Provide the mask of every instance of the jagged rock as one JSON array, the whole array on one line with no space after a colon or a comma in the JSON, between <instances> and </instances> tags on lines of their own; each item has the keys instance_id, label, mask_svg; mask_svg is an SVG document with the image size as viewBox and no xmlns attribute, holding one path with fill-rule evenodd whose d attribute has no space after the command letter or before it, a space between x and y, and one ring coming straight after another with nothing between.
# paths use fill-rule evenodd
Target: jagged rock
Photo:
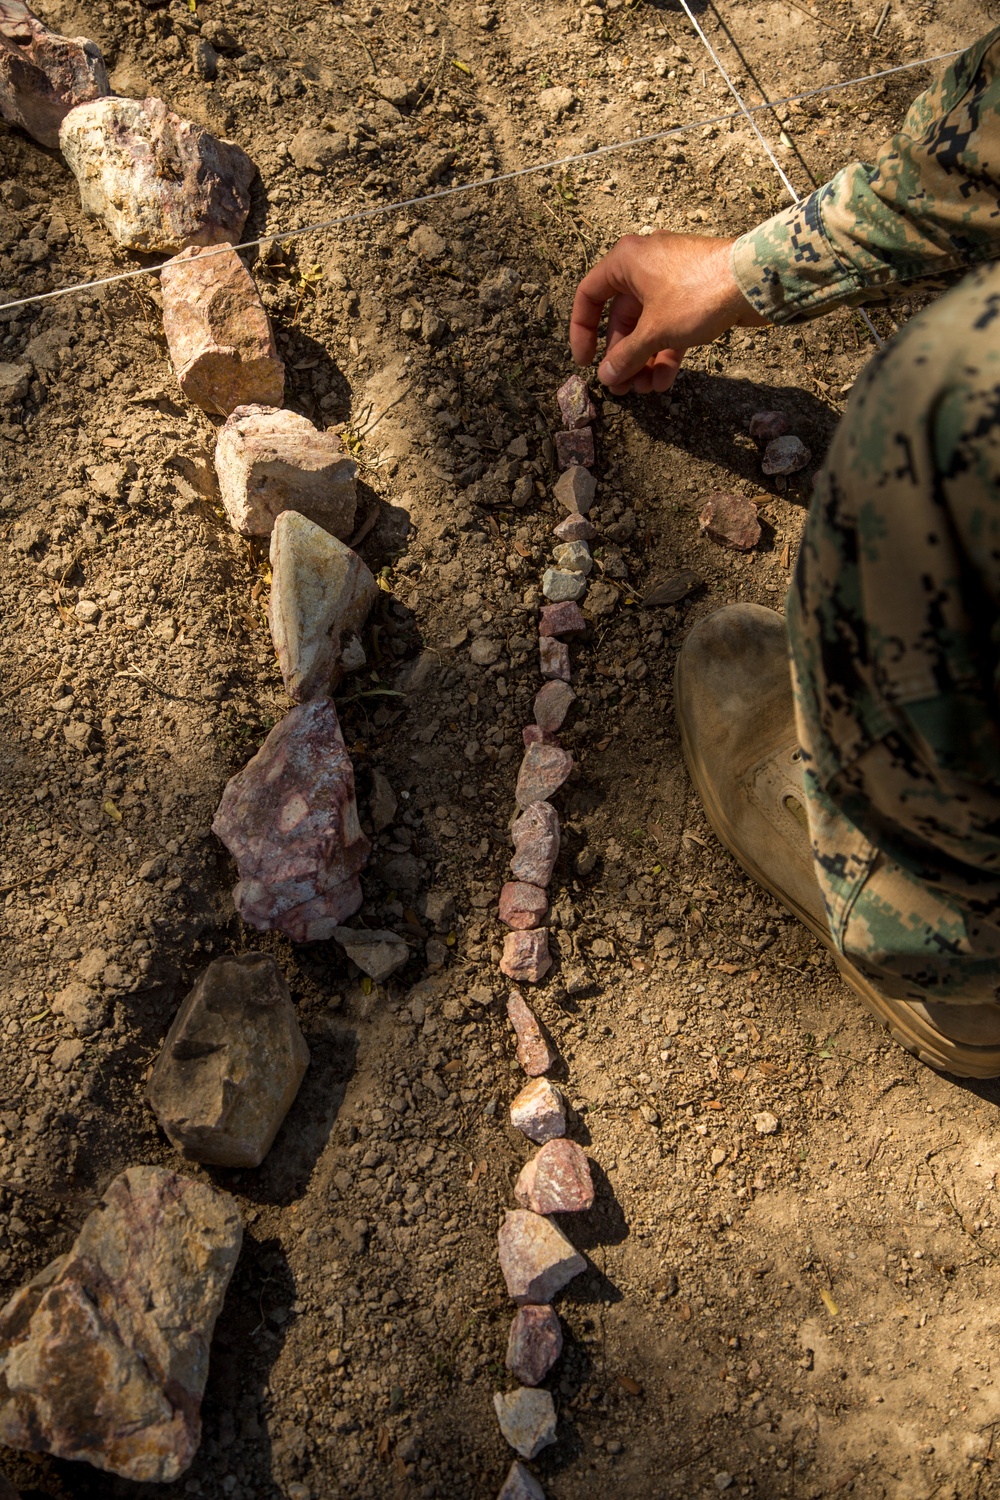
<instances>
[{"instance_id":1,"label":"jagged rock","mask_svg":"<svg viewBox=\"0 0 1000 1500\"><path fill-rule=\"evenodd\" d=\"M546 929L536 928L532 930L516 930L506 934L499 966L502 973L518 983L539 983L552 966L552 960L548 944L548 935Z\"/></svg>"},{"instance_id":2,"label":"jagged rock","mask_svg":"<svg viewBox=\"0 0 1000 1500\"><path fill-rule=\"evenodd\" d=\"M546 1500L545 1493L539 1481L519 1461L515 1461L508 1472L503 1486L496 1500Z\"/></svg>"},{"instance_id":3,"label":"jagged rock","mask_svg":"<svg viewBox=\"0 0 1000 1500\"><path fill-rule=\"evenodd\" d=\"M761 530L757 515L757 508L752 499L743 496L718 493L707 499L699 515L699 526L702 532L715 542L730 549L744 552L752 550L760 539Z\"/></svg>"},{"instance_id":4,"label":"jagged rock","mask_svg":"<svg viewBox=\"0 0 1000 1500\"><path fill-rule=\"evenodd\" d=\"M588 469L592 468L595 461L595 453L593 431L589 426L556 433L554 439L557 461L560 469L567 470L577 466L582 466Z\"/></svg>"},{"instance_id":5,"label":"jagged rock","mask_svg":"<svg viewBox=\"0 0 1000 1500\"><path fill-rule=\"evenodd\" d=\"M596 418L597 412L592 400L587 383L581 375L573 374L557 392L557 400L565 428L571 430L589 426Z\"/></svg>"},{"instance_id":6,"label":"jagged rock","mask_svg":"<svg viewBox=\"0 0 1000 1500\"><path fill-rule=\"evenodd\" d=\"M750 437L765 444L788 433L791 425L786 415L779 411L769 409L756 412L750 417L749 432Z\"/></svg>"},{"instance_id":7,"label":"jagged rock","mask_svg":"<svg viewBox=\"0 0 1000 1500\"><path fill-rule=\"evenodd\" d=\"M530 1077L539 1077L554 1065L558 1056L545 1031L518 991L514 989L509 994L507 1002L507 1015L517 1037L516 1057L519 1063Z\"/></svg>"},{"instance_id":8,"label":"jagged rock","mask_svg":"<svg viewBox=\"0 0 1000 1500\"><path fill-rule=\"evenodd\" d=\"M150 1104L170 1142L194 1160L227 1167L256 1168L263 1161L294 1099L310 1059L283 974L272 956L251 952L213 960L184 1001L169 1030L146 1090Z\"/></svg>"},{"instance_id":9,"label":"jagged rock","mask_svg":"<svg viewBox=\"0 0 1000 1500\"><path fill-rule=\"evenodd\" d=\"M537 927L543 922L548 910L548 896L543 888L524 882L506 882L501 890L499 904L499 918L509 927L516 930L525 930Z\"/></svg>"},{"instance_id":10,"label":"jagged rock","mask_svg":"<svg viewBox=\"0 0 1000 1500\"><path fill-rule=\"evenodd\" d=\"M0 1313L0 1444L84 1462L133 1481L167 1483L182 1475L195 1455L201 1437L200 1404L207 1376L212 1332L241 1246L242 1228L234 1200L210 1186L156 1166L130 1167L110 1184L101 1206L89 1215L68 1254L57 1259L13 1296Z\"/></svg>"},{"instance_id":11,"label":"jagged rock","mask_svg":"<svg viewBox=\"0 0 1000 1500\"><path fill-rule=\"evenodd\" d=\"M564 1344L560 1321L554 1309L548 1304L522 1306L516 1313L510 1330L505 1361L506 1367L523 1386L533 1387L539 1385L560 1356Z\"/></svg>"},{"instance_id":12,"label":"jagged rock","mask_svg":"<svg viewBox=\"0 0 1000 1500\"><path fill-rule=\"evenodd\" d=\"M75 106L109 93L109 83L102 52L95 42L83 37L68 38L50 30L19 0L0 0L0 115L10 123L21 127L49 150L59 147L59 130L64 117Z\"/></svg>"},{"instance_id":13,"label":"jagged rock","mask_svg":"<svg viewBox=\"0 0 1000 1500\"><path fill-rule=\"evenodd\" d=\"M565 569L549 567L544 571L542 579L542 590L546 599L554 603L579 601L587 591L586 577L580 572L572 572Z\"/></svg>"},{"instance_id":14,"label":"jagged rock","mask_svg":"<svg viewBox=\"0 0 1000 1500\"><path fill-rule=\"evenodd\" d=\"M559 569L589 576L593 566L593 558L589 547L586 542L579 540L562 542L554 548L553 556Z\"/></svg>"},{"instance_id":15,"label":"jagged rock","mask_svg":"<svg viewBox=\"0 0 1000 1500\"><path fill-rule=\"evenodd\" d=\"M539 636L558 637L567 634L571 634L586 629L587 621L578 605L571 600L555 604L547 604L541 608L539 622Z\"/></svg>"},{"instance_id":16,"label":"jagged rock","mask_svg":"<svg viewBox=\"0 0 1000 1500\"><path fill-rule=\"evenodd\" d=\"M540 671L543 678L569 683L571 676L571 666L569 648L567 644L552 637L542 635L539 640Z\"/></svg>"},{"instance_id":17,"label":"jagged rock","mask_svg":"<svg viewBox=\"0 0 1000 1500\"><path fill-rule=\"evenodd\" d=\"M164 329L171 358L183 395L205 411L227 417L236 407L254 403L280 407L284 391L284 366L278 355L270 323L253 278L236 252L230 248L190 247L163 265L160 272Z\"/></svg>"},{"instance_id":18,"label":"jagged rock","mask_svg":"<svg viewBox=\"0 0 1000 1500\"><path fill-rule=\"evenodd\" d=\"M228 782L211 827L237 861L240 879L232 895L242 919L259 930L280 929L296 942L324 940L361 906L362 896L359 877L371 847L359 825L352 764L345 748L333 702L322 696L291 710L271 732L249 764Z\"/></svg>"},{"instance_id":19,"label":"jagged rock","mask_svg":"<svg viewBox=\"0 0 1000 1500\"><path fill-rule=\"evenodd\" d=\"M78 183L84 212L102 218L114 241L132 250L175 254L186 247L238 241L250 206L249 188L257 170L250 159L237 145L219 140L202 127L173 113L160 98L139 100L110 96L79 105L64 117L58 142Z\"/></svg>"},{"instance_id":20,"label":"jagged rock","mask_svg":"<svg viewBox=\"0 0 1000 1500\"><path fill-rule=\"evenodd\" d=\"M518 807L525 807L531 803L545 801L561 787L573 769L573 759L569 752L557 746L537 744L527 748L521 764L515 789L515 800Z\"/></svg>"},{"instance_id":21,"label":"jagged rock","mask_svg":"<svg viewBox=\"0 0 1000 1500\"><path fill-rule=\"evenodd\" d=\"M236 407L220 430L215 451L215 461L222 500L233 527L243 535L270 536L276 517L284 510L294 510L343 541L353 533L356 508L356 463L342 453L337 435L318 431L308 419L293 412L261 406Z\"/></svg>"},{"instance_id":22,"label":"jagged rock","mask_svg":"<svg viewBox=\"0 0 1000 1500\"><path fill-rule=\"evenodd\" d=\"M541 727L550 731L556 731L561 727L576 696L567 681L555 679L546 682L536 695L534 701L535 722Z\"/></svg>"},{"instance_id":23,"label":"jagged rock","mask_svg":"<svg viewBox=\"0 0 1000 1500\"><path fill-rule=\"evenodd\" d=\"M512 1125L536 1143L541 1144L564 1135L566 1128L565 1100L560 1090L545 1077L536 1077L521 1090L510 1105L510 1117Z\"/></svg>"},{"instance_id":24,"label":"jagged rock","mask_svg":"<svg viewBox=\"0 0 1000 1500\"><path fill-rule=\"evenodd\" d=\"M571 513L561 521L554 525L552 529L561 542L583 541L588 542L597 536L597 528L584 515L577 513Z\"/></svg>"},{"instance_id":25,"label":"jagged rock","mask_svg":"<svg viewBox=\"0 0 1000 1500\"><path fill-rule=\"evenodd\" d=\"M577 514L586 517L592 506L596 493L597 481L587 468L578 463L566 468L556 483L553 490L554 497L573 515Z\"/></svg>"},{"instance_id":26,"label":"jagged rock","mask_svg":"<svg viewBox=\"0 0 1000 1500\"><path fill-rule=\"evenodd\" d=\"M593 1205L594 1193L589 1162L586 1155L576 1143L563 1138L548 1141L523 1168L515 1185L515 1197L522 1206L542 1215L557 1213L585 1211Z\"/></svg>"},{"instance_id":27,"label":"jagged rock","mask_svg":"<svg viewBox=\"0 0 1000 1500\"><path fill-rule=\"evenodd\" d=\"M356 929L344 927L336 927L331 935L340 945L351 959L364 973L377 982L381 982L408 961L409 949L405 941L392 931Z\"/></svg>"},{"instance_id":28,"label":"jagged rock","mask_svg":"<svg viewBox=\"0 0 1000 1500\"><path fill-rule=\"evenodd\" d=\"M348 154L349 144L346 134L308 127L298 132L289 143L289 150L293 161L299 169L322 173Z\"/></svg>"},{"instance_id":29,"label":"jagged rock","mask_svg":"<svg viewBox=\"0 0 1000 1500\"><path fill-rule=\"evenodd\" d=\"M272 581L269 611L270 631L287 693L298 702L309 698L341 678L341 638L360 630L379 593L375 579L361 558L329 532L297 512L286 509L274 521L270 546Z\"/></svg>"},{"instance_id":30,"label":"jagged rock","mask_svg":"<svg viewBox=\"0 0 1000 1500\"><path fill-rule=\"evenodd\" d=\"M515 852L510 863L511 872L517 880L542 887L548 887L560 849L560 832L558 815L548 802L538 801L527 805L511 827L511 837Z\"/></svg>"},{"instance_id":31,"label":"jagged rock","mask_svg":"<svg viewBox=\"0 0 1000 1500\"><path fill-rule=\"evenodd\" d=\"M21 402L28 393L32 374L31 366L25 363L1 362L0 367L0 411Z\"/></svg>"},{"instance_id":32,"label":"jagged rock","mask_svg":"<svg viewBox=\"0 0 1000 1500\"><path fill-rule=\"evenodd\" d=\"M525 1210L506 1210L505 1220L498 1233L498 1253L501 1270L510 1296L519 1305L548 1303L572 1279L586 1269L586 1262L552 1220Z\"/></svg>"},{"instance_id":33,"label":"jagged rock","mask_svg":"<svg viewBox=\"0 0 1000 1500\"><path fill-rule=\"evenodd\" d=\"M775 438L767 443L762 460L762 470L767 475L787 475L797 472L806 466L811 460L811 451L796 435L784 435Z\"/></svg>"},{"instance_id":34,"label":"jagged rock","mask_svg":"<svg viewBox=\"0 0 1000 1500\"><path fill-rule=\"evenodd\" d=\"M551 1392L523 1386L515 1392L494 1394L494 1404L501 1430L505 1439L522 1457L532 1458L545 1447L556 1441L556 1414Z\"/></svg>"}]
</instances>

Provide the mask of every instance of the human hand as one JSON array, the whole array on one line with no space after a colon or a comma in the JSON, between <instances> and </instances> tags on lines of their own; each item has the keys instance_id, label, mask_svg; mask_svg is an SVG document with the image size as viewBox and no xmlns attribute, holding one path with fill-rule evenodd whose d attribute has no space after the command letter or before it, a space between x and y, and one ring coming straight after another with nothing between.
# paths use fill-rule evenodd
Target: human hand
<instances>
[{"instance_id":1,"label":"human hand","mask_svg":"<svg viewBox=\"0 0 1000 1500\"><path fill-rule=\"evenodd\" d=\"M597 376L614 394L664 392L672 386L687 348L714 340L733 326L766 326L766 322L745 299L730 267L731 239L658 231L651 234L625 236L580 282L574 300L569 334L572 356L579 365L589 364L595 356L599 326L605 305L610 301L604 357Z\"/></svg>"}]
</instances>

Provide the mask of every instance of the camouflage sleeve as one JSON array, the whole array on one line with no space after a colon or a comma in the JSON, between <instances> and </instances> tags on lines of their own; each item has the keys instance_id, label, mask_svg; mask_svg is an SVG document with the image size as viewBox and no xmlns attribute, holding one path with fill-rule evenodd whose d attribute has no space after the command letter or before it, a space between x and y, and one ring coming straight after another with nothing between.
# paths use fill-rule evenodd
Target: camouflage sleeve
<instances>
[{"instance_id":1,"label":"camouflage sleeve","mask_svg":"<svg viewBox=\"0 0 1000 1500\"><path fill-rule=\"evenodd\" d=\"M910 107L899 133L882 149L875 164L852 163L800 204L786 209L736 241L731 262L740 288L756 310L775 324L810 318L838 306L877 302L898 294L902 284L930 289L948 285L969 266L1000 256L1000 27L960 55Z\"/></svg>"}]
</instances>

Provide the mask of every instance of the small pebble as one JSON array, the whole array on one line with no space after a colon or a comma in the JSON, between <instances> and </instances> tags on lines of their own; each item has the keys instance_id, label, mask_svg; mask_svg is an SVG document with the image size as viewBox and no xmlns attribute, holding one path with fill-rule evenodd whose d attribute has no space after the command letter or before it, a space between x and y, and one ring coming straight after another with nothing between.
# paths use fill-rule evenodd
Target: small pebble
<instances>
[{"instance_id":1,"label":"small pebble","mask_svg":"<svg viewBox=\"0 0 1000 1500\"><path fill-rule=\"evenodd\" d=\"M80 599L74 609L74 615L81 623L90 624L96 622L100 612L99 606L93 601L86 599Z\"/></svg>"},{"instance_id":2,"label":"small pebble","mask_svg":"<svg viewBox=\"0 0 1000 1500\"><path fill-rule=\"evenodd\" d=\"M562 542L582 541L589 542L597 536L597 528L582 514L570 514L552 528L555 536Z\"/></svg>"},{"instance_id":3,"label":"small pebble","mask_svg":"<svg viewBox=\"0 0 1000 1500\"><path fill-rule=\"evenodd\" d=\"M550 636L541 636L539 642L540 671L543 678L550 680L558 680L568 683L571 677L571 666L569 648L567 644Z\"/></svg>"},{"instance_id":4,"label":"small pebble","mask_svg":"<svg viewBox=\"0 0 1000 1500\"><path fill-rule=\"evenodd\" d=\"M811 450L794 434L776 438L767 443L762 460L762 471L768 475L790 475L806 467L812 459Z\"/></svg>"},{"instance_id":5,"label":"small pebble","mask_svg":"<svg viewBox=\"0 0 1000 1500\"><path fill-rule=\"evenodd\" d=\"M554 549L554 558L559 568L568 571L588 576L593 567L593 559L588 545L582 541L564 542Z\"/></svg>"},{"instance_id":6,"label":"small pebble","mask_svg":"<svg viewBox=\"0 0 1000 1500\"><path fill-rule=\"evenodd\" d=\"M756 1133L763 1136L775 1134L779 1128L779 1119L769 1111L762 1111L754 1116L754 1124Z\"/></svg>"},{"instance_id":7,"label":"small pebble","mask_svg":"<svg viewBox=\"0 0 1000 1500\"><path fill-rule=\"evenodd\" d=\"M553 568L547 568L543 574L542 583L542 591L546 598L552 602L576 601L582 598L586 592L587 586L585 577L582 573Z\"/></svg>"}]
</instances>

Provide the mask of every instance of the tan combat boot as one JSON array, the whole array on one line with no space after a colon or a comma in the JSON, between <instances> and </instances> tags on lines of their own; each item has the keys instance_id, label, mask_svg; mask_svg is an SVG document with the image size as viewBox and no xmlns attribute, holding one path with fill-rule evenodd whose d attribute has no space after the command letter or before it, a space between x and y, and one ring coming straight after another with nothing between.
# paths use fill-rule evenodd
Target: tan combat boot
<instances>
[{"instance_id":1,"label":"tan combat boot","mask_svg":"<svg viewBox=\"0 0 1000 1500\"><path fill-rule=\"evenodd\" d=\"M814 869L805 811L801 757L797 741L786 631L782 616L754 604L735 604L721 609L695 625L680 651L675 676L675 705L687 767L713 829L751 877L797 917L831 950L843 978L898 1043L933 1068L963 1077L1000 1077L1000 1006L950 1005L891 997L875 985L834 948Z\"/></svg>"}]
</instances>

